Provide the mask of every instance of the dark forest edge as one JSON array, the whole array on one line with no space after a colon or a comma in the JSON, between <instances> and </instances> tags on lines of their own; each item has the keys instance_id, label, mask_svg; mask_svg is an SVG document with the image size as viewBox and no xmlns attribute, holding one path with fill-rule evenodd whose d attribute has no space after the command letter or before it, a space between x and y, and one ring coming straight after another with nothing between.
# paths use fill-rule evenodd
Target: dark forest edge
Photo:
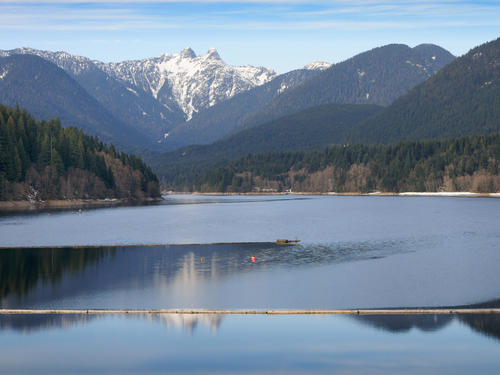
<instances>
[{"instance_id":1,"label":"dark forest edge","mask_svg":"<svg viewBox=\"0 0 500 375\"><path fill-rule=\"evenodd\" d=\"M490 193L500 191L500 132L489 135L419 141L400 141L395 144L372 146L361 144L347 144L328 147L321 150L282 152L250 153L219 165L197 174L187 166L184 171L179 171L176 180L162 180L163 188L167 190L204 193L295 192L328 193L327 192L364 194L374 192L390 193L413 192L463 192Z\"/></svg>"},{"instance_id":2,"label":"dark forest edge","mask_svg":"<svg viewBox=\"0 0 500 375\"><path fill-rule=\"evenodd\" d=\"M35 203L47 200L93 200L116 199L123 201L156 198L161 196L158 178L142 160L140 156L119 152L112 143L108 146L94 136L90 136L74 127L63 128L59 119L55 119L38 121L24 109L8 107L0 104L0 201L23 201Z\"/></svg>"}]
</instances>

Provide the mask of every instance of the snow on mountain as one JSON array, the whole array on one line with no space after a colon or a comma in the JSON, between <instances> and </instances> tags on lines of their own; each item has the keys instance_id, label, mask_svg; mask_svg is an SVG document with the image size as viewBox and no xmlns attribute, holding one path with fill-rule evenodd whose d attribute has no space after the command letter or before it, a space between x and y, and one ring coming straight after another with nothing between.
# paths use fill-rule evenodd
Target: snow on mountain
<instances>
[{"instance_id":1,"label":"snow on mountain","mask_svg":"<svg viewBox=\"0 0 500 375\"><path fill-rule=\"evenodd\" d=\"M310 70L325 70L331 67L333 65L329 63L322 61L316 61L305 65L303 69Z\"/></svg>"},{"instance_id":2,"label":"snow on mountain","mask_svg":"<svg viewBox=\"0 0 500 375\"><path fill-rule=\"evenodd\" d=\"M45 51L28 48L20 48L9 51L0 51L0 56L8 56L12 54L34 54L56 64L70 74L87 82L86 73L97 70L105 73L111 78L125 85L126 90L139 98L141 91L145 95L150 94L152 99L168 110L164 115L162 110L150 110L147 114L156 116L161 120L172 117L172 125L192 118L193 114L255 87L263 85L279 75L272 69L248 65L237 67L226 64L222 59L215 48L210 48L206 54L197 56L191 48L187 47L178 54L166 53L160 56L134 61L126 61L118 63L105 63L98 61L93 61L85 57L72 55L65 52L57 52ZM316 61L304 66L305 70L325 70L332 65L322 61ZM100 87L88 91L100 101L104 101L99 95ZM288 86L283 83L278 93L285 91ZM159 133L163 134L166 129L162 129ZM111 104L105 102L106 107Z\"/></svg>"},{"instance_id":3,"label":"snow on mountain","mask_svg":"<svg viewBox=\"0 0 500 375\"><path fill-rule=\"evenodd\" d=\"M197 56L192 49L188 47L179 54L171 54L167 53L160 56L136 61L126 61L119 63L105 63L98 61L93 61L85 57L71 55L65 52L57 52L45 51L28 48L20 48L9 51L0 51L0 57L15 54L32 54L54 63L72 75L77 76L86 71L98 68L117 80L126 84L131 92L130 85L138 87L149 93L163 105L169 109L179 107L184 111L187 121L191 118L193 113L230 98L237 94L263 84L278 76L273 70L262 67L254 67L249 65L238 67L230 66L223 61L215 48L209 49L206 55Z\"/></svg>"},{"instance_id":4,"label":"snow on mountain","mask_svg":"<svg viewBox=\"0 0 500 375\"><path fill-rule=\"evenodd\" d=\"M273 70L262 67L255 67L248 65L240 67L230 66L223 61L215 48L209 49L206 55L197 56L192 49L187 47L179 54L164 54L159 57L150 58L138 61L126 61L119 63L104 63L93 61L98 67L117 80L140 87L151 94L165 106L175 103L181 107L189 120L193 114L201 109L212 106L237 94L268 82L277 75Z\"/></svg>"},{"instance_id":5,"label":"snow on mountain","mask_svg":"<svg viewBox=\"0 0 500 375\"><path fill-rule=\"evenodd\" d=\"M87 57L71 55L65 52L55 52L39 50L23 47L8 51L0 51L0 57L5 57L14 54L24 54L35 55L40 57L55 64L66 71L74 75L79 75L83 72L95 68L93 62Z\"/></svg>"}]
</instances>

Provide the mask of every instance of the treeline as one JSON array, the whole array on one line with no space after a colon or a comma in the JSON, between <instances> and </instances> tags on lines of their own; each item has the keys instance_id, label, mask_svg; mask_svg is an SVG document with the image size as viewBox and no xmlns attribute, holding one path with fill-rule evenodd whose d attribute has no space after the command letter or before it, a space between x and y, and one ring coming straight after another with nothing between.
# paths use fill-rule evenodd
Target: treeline
<instances>
[{"instance_id":1,"label":"treeline","mask_svg":"<svg viewBox=\"0 0 500 375\"><path fill-rule=\"evenodd\" d=\"M160 195L158 178L140 158L132 154L128 155L115 149L113 145L104 144L95 136L89 136L74 127L63 128L58 118L39 122L25 110L0 105L0 200L20 200L71 199L136 198L147 196L155 197Z\"/></svg>"},{"instance_id":2,"label":"treeline","mask_svg":"<svg viewBox=\"0 0 500 375\"><path fill-rule=\"evenodd\" d=\"M231 192L240 193L253 191L278 192L289 190L307 192L369 193L374 191L389 192L403 192L408 191L425 192L448 191L495 192L500 191L499 161L500 157L500 132L485 136L476 136L439 140L417 141L401 141L393 145L370 146L362 144L348 144L329 147L322 150L287 152L272 152L256 154L247 154L228 163L209 170L195 180L188 181L186 185L171 188L177 190L194 190L202 192Z\"/></svg>"}]
</instances>

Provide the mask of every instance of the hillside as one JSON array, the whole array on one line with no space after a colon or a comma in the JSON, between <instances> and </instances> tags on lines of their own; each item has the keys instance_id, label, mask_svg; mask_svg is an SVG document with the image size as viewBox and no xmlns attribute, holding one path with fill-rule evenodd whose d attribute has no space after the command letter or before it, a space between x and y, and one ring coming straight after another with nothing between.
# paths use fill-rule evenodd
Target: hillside
<instances>
[{"instance_id":1,"label":"hillside","mask_svg":"<svg viewBox=\"0 0 500 375\"><path fill-rule=\"evenodd\" d=\"M185 121L185 117L182 111L178 106L172 105L168 108L164 106L148 93L138 87L125 84L111 77L95 66L94 67L92 62L88 69L82 70L70 69L66 70L85 90L122 122L144 134L149 138L152 138L155 142L176 125Z\"/></svg>"},{"instance_id":2,"label":"hillside","mask_svg":"<svg viewBox=\"0 0 500 375\"><path fill-rule=\"evenodd\" d=\"M462 135L487 134L500 131L500 38L491 42L478 46L446 66L427 81L416 87L372 118L352 129L347 136L351 142L380 143L388 143L403 139L427 139L447 137L457 137Z\"/></svg>"},{"instance_id":3,"label":"hillside","mask_svg":"<svg viewBox=\"0 0 500 375\"><path fill-rule=\"evenodd\" d=\"M100 69L96 62L82 56L74 56L64 52L43 51L29 48L20 48L10 51L0 51L0 56L9 56L14 54L35 55L55 64L67 73L118 119L129 126L146 134L156 141L176 124L186 120L181 108L172 104L168 109L162 105L150 94L139 87L122 82L112 77Z\"/></svg>"},{"instance_id":4,"label":"hillside","mask_svg":"<svg viewBox=\"0 0 500 375\"><path fill-rule=\"evenodd\" d=\"M321 150L248 154L208 170L194 181L196 190L202 192L279 192L283 191L308 192L369 193L374 191L385 192L466 192L487 193L500 192L500 132L486 136L474 136L439 140L398 142L394 145L369 146L361 144L332 146Z\"/></svg>"},{"instance_id":5,"label":"hillside","mask_svg":"<svg viewBox=\"0 0 500 375\"><path fill-rule=\"evenodd\" d=\"M192 119L179 125L169 132L168 136L162 140L162 145L168 150L173 150L186 145L195 144L207 144L225 136L249 117L254 114L269 102L275 97L283 92L320 73L320 70L311 70L301 69L277 76L269 82L251 89L194 114Z\"/></svg>"},{"instance_id":6,"label":"hillside","mask_svg":"<svg viewBox=\"0 0 500 375\"><path fill-rule=\"evenodd\" d=\"M201 175L206 169L223 164L232 158L252 152L254 153L270 151L287 151L307 149L320 149L328 145L340 143L346 130L378 112L383 107L372 105L355 105L331 103L308 109L243 131L225 139L220 140L208 145L187 146L177 150L152 157L148 161L157 174L163 177L167 185L174 187L190 185L182 181L193 181Z\"/></svg>"},{"instance_id":7,"label":"hillside","mask_svg":"<svg viewBox=\"0 0 500 375\"><path fill-rule=\"evenodd\" d=\"M455 57L440 47L433 45L422 45L412 48L405 45L391 44L365 52L343 62L334 65L328 69L276 98L234 130L237 131L251 127L301 110L310 107L328 103L373 104L386 106L415 86L426 80L448 63Z\"/></svg>"},{"instance_id":8,"label":"hillside","mask_svg":"<svg viewBox=\"0 0 500 375\"><path fill-rule=\"evenodd\" d=\"M104 144L95 136L91 137L74 127L62 127L59 119L39 122L25 110L0 105L0 200L24 200L32 202L50 199L102 199L107 198L140 199L147 197L156 197L160 195L158 179L151 169L145 165L141 158L131 154L119 153L114 146Z\"/></svg>"},{"instance_id":9,"label":"hillside","mask_svg":"<svg viewBox=\"0 0 500 375\"><path fill-rule=\"evenodd\" d=\"M0 102L6 105L14 106L19 105L29 110L32 115L40 119L48 120L52 117L59 117L65 126L75 126L82 129L88 133L98 135L103 141L108 142L112 141L127 151L148 148L158 148L157 143L119 120L63 70L54 64L34 55L13 55L0 59Z\"/></svg>"}]
</instances>

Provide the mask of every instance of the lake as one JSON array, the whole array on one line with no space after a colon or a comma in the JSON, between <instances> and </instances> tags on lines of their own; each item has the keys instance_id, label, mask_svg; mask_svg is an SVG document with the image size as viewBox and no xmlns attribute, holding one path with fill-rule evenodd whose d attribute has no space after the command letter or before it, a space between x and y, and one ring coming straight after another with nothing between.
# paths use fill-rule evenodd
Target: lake
<instances>
[{"instance_id":1,"label":"lake","mask_svg":"<svg viewBox=\"0 0 500 375\"><path fill-rule=\"evenodd\" d=\"M490 198L435 197L239 196L166 195L163 202L139 206L104 207L78 210L62 209L0 213L0 265L0 308L76 309L344 309L451 307L500 307L500 265L500 199ZM0 315L0 364L9 363L21 373L33 373L34 363L20 360L31 350L35 353L45 341L50 352L64 343L65 358L74 358L84 342L93 342L89 355L96 366L76 361L67 363L49 355L32 354L44 359L38 373L67 373L70 367L77 373L156 373L169 369L173 372L317 372L402 372L467 372L473 368L487 372L500 366L500 323L497 315L298 316L186 315ZM276 239L296 239L301 240L297 246L275 244ZM109 340L122 338L118 349L109 349ZM132 343L138 340L144 348L136 352ZM104 349L111 354L104 359L100 355ZM246 244L240 242L268 242Z\"/></svg>"}]
</instances>

